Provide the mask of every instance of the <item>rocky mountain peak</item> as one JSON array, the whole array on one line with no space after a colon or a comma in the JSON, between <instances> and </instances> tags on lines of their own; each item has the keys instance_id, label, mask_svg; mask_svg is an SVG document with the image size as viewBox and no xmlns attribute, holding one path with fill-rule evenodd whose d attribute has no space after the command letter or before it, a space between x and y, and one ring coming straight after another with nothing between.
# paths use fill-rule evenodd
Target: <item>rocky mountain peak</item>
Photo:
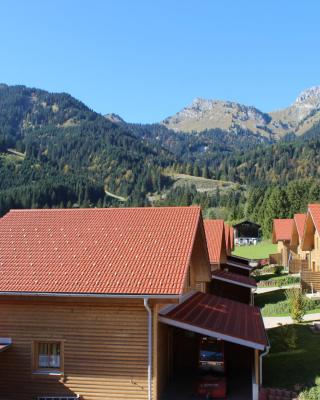
<instances>
[{"instance_id":1,"label":"rocky mountain peak","mask_svg":"<svg viewBox=\"0 0 320 400\"><path fill-rule=\"evenodd\" d=\"M319 108L320 106L320 86L315 86L301 92L297 98L295 102L295 105L302 106L307 106L311 108Z\"/></svg>"},{"instance_id":2,"label":"rocky mountain peak","mask_svg":"<svg viewBox=\"0 0 320 400\"><path fill-rule=\"evenodd\" d=\"M113 113L109 113L105 115L105 118L111 122L117 124L121 124L126 122L117 114Z\"/></svg>"}]
</instances>

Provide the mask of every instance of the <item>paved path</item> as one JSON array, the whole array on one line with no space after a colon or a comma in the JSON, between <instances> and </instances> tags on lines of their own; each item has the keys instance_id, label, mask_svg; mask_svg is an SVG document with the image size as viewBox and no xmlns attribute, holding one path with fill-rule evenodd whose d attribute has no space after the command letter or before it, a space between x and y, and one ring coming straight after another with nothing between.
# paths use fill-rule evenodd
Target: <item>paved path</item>
<instances>
[{"instance_id":1,"label":"paved path","mask_svg":"<svg viewBox=\"0 0 320 400\"><path fill-rule=\"evenodd\" d=\"M282 317L263 317L264 324L266 329L268 329L276 327L280 324L292 324L293 322L292 318L289 316L284 316ZM304 316L303 320L305 321L309 321L320 320L320 313L316 313L312 314L308 314Z\"/></svg>"},{"instance_id":2,"label":"paved path","mask_svg":"<svg viewBox=\"0 0 320 400\"><path fill-rule=\"evenodd\" d=\"M300 288L300 284L290 284L292 285L287 285L276 287L257 287L257 288L254 293L258 294L270 292L280 290L282 290L294 288Z\"/></svg>"}]
</instances>

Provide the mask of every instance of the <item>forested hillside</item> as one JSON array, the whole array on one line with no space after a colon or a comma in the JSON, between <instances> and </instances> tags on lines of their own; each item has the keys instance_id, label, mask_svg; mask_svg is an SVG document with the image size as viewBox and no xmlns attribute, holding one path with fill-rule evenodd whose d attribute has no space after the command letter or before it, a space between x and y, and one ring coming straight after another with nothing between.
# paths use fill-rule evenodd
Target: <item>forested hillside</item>
<instances>
[{"instance_id":1,"label":"forested hillside","mask_svg":"<svg viewBox=\"0 0 320 400\"><path fill-rule=\"evenodd\" d=\"M216 129L190 133L172 131L162 124L144 125L125 123L120 117L113 115L106 118L96 113L68 94L54 94L41 90L18 86L0 85L0 216L12 208L41 207L86 207L149 205L180 205L201 204L207 215L221 216L230 221L237 221L243 218L249 218L262 224L265 235L270 234L272 217L290 217L296 212L305 211L308 201L320 201L320 123L315 123L310 130L298 138L293 134L288 134L280 141L274 141L240 128L233 132ZM192 184L176 186L173 177L178 174L199 176L221 182L214 191L199 190ZM225 181L233 183L224 190L220 190Z\"/></svg>"},{"instance_id":2,"label":"forested hillside","mask_svg":"<svg viewBox=\"0 0 320 400\"><path fill-rule=\"evenodd\" d=\"M14 207L38 207L69 206L75 203L82 206L89 205L110 205L117 202L112 198L104 195L105 189L125 197L129 205L145 204L145 193L163 189L166 180L161 174L161 168L171 162L169 153L161 150L156 151L136 137L129 131L110 122L67 94L51 94L45 91L18 86L0 85L0 214ZM12 155L10 149L23 153Z\"/></svg>"}]
</instances>

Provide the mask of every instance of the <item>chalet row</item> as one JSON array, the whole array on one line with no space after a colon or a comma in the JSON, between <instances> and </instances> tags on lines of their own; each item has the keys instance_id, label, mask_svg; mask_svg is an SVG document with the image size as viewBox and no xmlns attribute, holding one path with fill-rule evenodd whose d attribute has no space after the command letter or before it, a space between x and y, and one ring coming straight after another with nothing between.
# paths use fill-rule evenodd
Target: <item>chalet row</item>
<instances>
[{"instance_id":1,"label":"chalet row","mask_svg":"<svg viewBox=\"0 0 320 400\"><path fill-rule=\"evenodd\" d=\"M320 204L309 204L307 214L295 214L293 219L275 219L273 222L273 243L277 244L278 248L278 253L270 255L270 262L282 265L291 273L301 273L301 281L303 289L314 292L320 291Z\"/></svg>"},{"instance_id":2,"label":"chalet row","mask_svg":"<svg viewBox=\"0 0 320 400\"><path fill-rule=\"evenodd\" d=\"M233 230L221 220L203 221L200 207L165 207L161 208L38 210L12 210L0 220L0 400L38 400L67 399L100 400L130 399L167 400L202 393L212 387L217 396L245 392L244 398L257 400L262 378L261 360L269 347L260 310L253 305L251 292L256 282L249 276L253 268L247 260L232 256ZM209 353L200 349L215 346L214 356L220 359L210 363L203 359ZM210 367L210 376L198 374L201 366ZM182 376L184 384L178 384Z\"/></svg>"}]
</instances>

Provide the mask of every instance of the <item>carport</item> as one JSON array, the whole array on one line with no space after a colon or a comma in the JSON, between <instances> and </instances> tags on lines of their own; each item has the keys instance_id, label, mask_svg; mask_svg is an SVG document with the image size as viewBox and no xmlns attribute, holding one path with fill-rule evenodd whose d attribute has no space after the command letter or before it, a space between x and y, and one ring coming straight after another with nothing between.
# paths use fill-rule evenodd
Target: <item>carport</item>
<instances>
[{"instance_id":1,"label":"carport","mask_svg":"<svg viewBox=\"0 0 320 400\"><path fill-rule=\"evenodd\" d=\"M210 284L210 293L233 300L248 304L253 304L252 290L257 288L256 281L252 278L234 273L226 271L221 270L217 270L212 272L212 280Z\"/></svg>"},{"instance_id":2,"label":"carport","mask_svg":"<svg viewBox=\"0 0 320 400\"><path fill-rule=\"evenodd\" d=\"M204 337L214 338L223 343L225 351L227 391L227 399L241 399L241 390L245 392L242 398L257 400L260 382L260 355L268 349L268 342L261 315L260 310L256 307L211 294L197 292L179 305L172 305L159 312L159 321L171 327L172 345L172 377L178 386L174 389L184 391L183 396L191 395L194 387L193 381L197 379L196 371L198 362L199 340ZM163 400L171 400L170 393ZM178 400L180 395L177 391L174 396ZM234 397L235 392L239 395ZM183 385L179 388L181 381Z\"/></svg>"}]
</instances>

